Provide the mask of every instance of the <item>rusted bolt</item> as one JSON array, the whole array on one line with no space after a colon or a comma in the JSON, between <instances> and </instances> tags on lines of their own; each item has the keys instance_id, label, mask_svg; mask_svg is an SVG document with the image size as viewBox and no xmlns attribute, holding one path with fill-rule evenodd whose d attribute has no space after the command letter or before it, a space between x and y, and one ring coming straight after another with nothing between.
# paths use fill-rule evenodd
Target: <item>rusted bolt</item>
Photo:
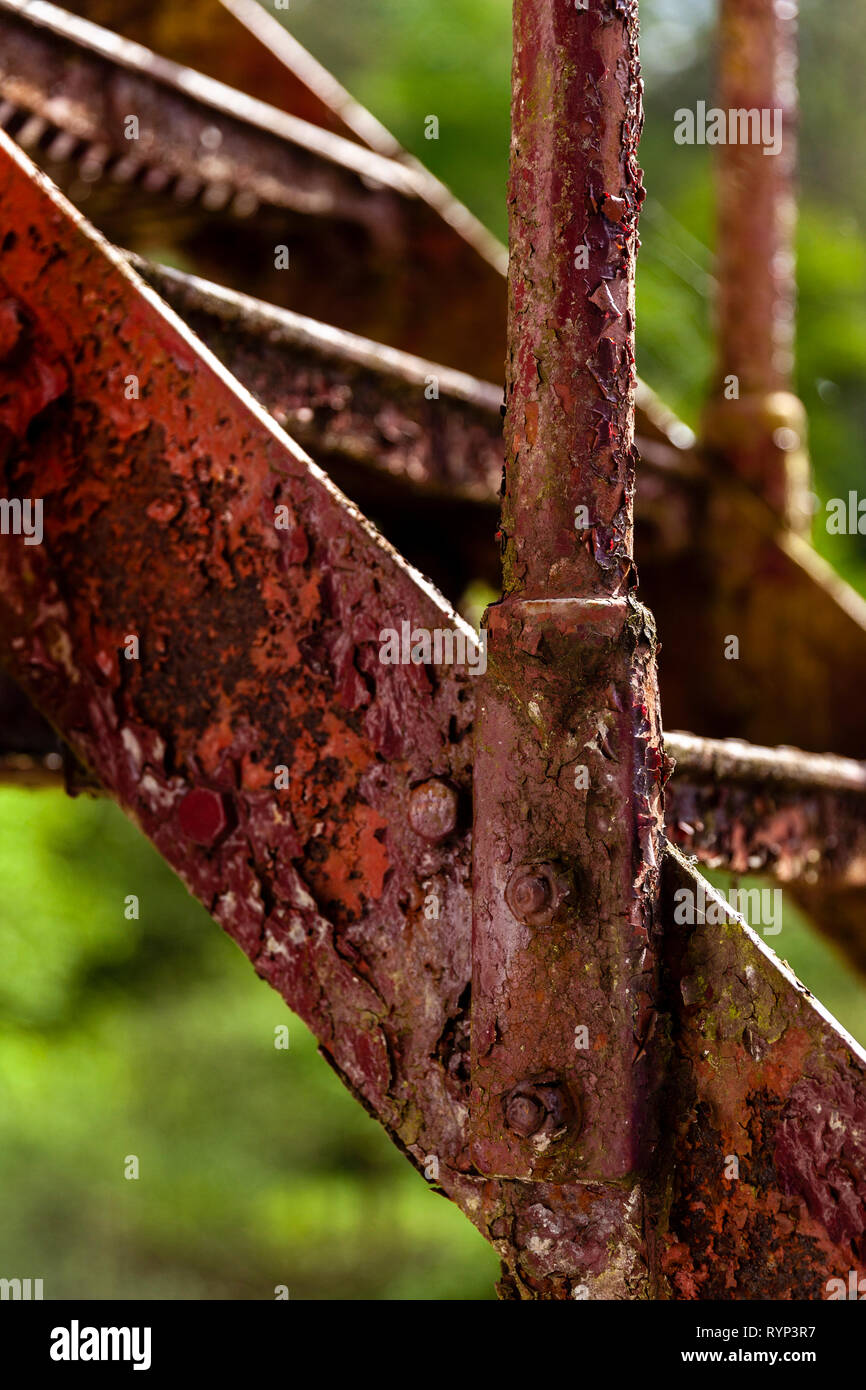
<instances>
[{"instance_id":1,"label":"rusted bolt","mask_svg":"<svg viewBox=\"0 0 866 1390\"><path fill-rule=\"evenodd\" d=\"M517 1093L510 1097L506 1106L506 1120L509 1127L513 1132L524 1138L530 1137L540 1129L546 1117L546 1110L539 1100L530 1094Z\"/></svg>"},{"instance_id":2,"label":"rusted bolt","mask_svg":"<svg viewBox=\"0 0 866 1390\"><path fill-rule=\"evenodd\" d=\"M558 908L568 894L569 884L568 876L554 865L543 863L534 865L524 865L514 871L507 885L505 894L507 904L517 920L527 926L542 926L551 924Z\"/></svg>"},{"instance_id":3,"label":"rusted bolt","mask_svg":"<svg viewBox=\"0 0 866 1390\"><path fill-rule=\"evenodd\" d=\"M577 1108L561 1085L557 1081L525 1082L513 1089L505 1099L504 1108L505 1122L509 1129L520 1137L550 1142L561 1134L568 1125L574 1128L579 1119Z\"/></svg>"},{"instance_id":4,"label":"rusted bolt","mask_svg":"<svg viewBox=\"0 0 866 1390\"><path fill-rule=\"evenodd\" d=\"M183 833L196 844L208 847L215 845L228 831L230 824L229 806L226 797L212 789L196 788L187 793L178 810L178 822Z\"/></svg>"},{"instance_id":5,"label":"rusted bolt","mask_svg":"<svg viewBox=\"0 0 866 1390\"><path fill-rule=\"evenodd\" d=\"M549 906L550 901L551 887L548 879L540 874L520 872L509 884L510 902L516 915L525 920L542 912Z\"/></svg>"},{"instance_id":6,"label":"rusted bolt","mask_svg":"<svg viewBox=\"0 0 866 1390\"><path fill-rule=\"evenodd\" d=\"M412 788L409 799L409 820L413 830L421 837L432 842L441 841L453 832L457 825L458 809L458 798L456 790L448 784L438 779L431 779Z\"/></svg>"},{"instance_id":7,"label":"rusted bolt","mask_svg":"<svg viewBox=\"0 0 866 1390\"><path fill-rule=\"evenodd\" d=\"M10 297L0 301L0 362L6 362L10 360L21 342L25 326L24 312L18 301Z\"/></svg>"}]
</instances>

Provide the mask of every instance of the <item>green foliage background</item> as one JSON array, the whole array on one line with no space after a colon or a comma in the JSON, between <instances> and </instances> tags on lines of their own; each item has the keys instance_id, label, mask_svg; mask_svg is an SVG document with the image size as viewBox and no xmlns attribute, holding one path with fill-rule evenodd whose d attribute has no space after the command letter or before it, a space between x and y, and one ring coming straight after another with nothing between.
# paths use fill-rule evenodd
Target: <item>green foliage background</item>
<instances>
[{"instance_id":1,"label":"green foliage background","mask_svg":"<svg viewBox=\"0 0 866 1390\"><path fill-rule=\"evenodd\" d=\"M317 1057L312 1039L113 806L53 793L5 790L0 802L0 1277L43 1277L46 1297L273 1298L276 1285L287 1285L292 1298L469 1299L491 1297L497 1260L466 1222L405 1163ZM861 97L866 21L862 0L803 0L799 389L810 410L816 491L823 500L859 485L863 455L866 365L866 106ZM511 10L504 0L382 0L364 7L345 0L293 0L287 26L496 231L505 236ZM642 0L647 121L643 150L649 196L642 228L638 307L639 370L660 394L694 424L710 364L712 204L708 151L672 145L672 112L712 93L712 6L705 0ZM771 941L847 1027L866 1040L866 996L860 984L786 905L784 935ZM866 586L866 539L830 537L816 526L815 542L861 590ZM132 892L142 900L140 921L125 921L122 902ZM274 1028L289 1022L291 1049L274 1049ZM424 117L439 115L440 140L424 141ZM124 1180L124 1159L134 1153L140 1161L139 1181Z\"/></svg>"}]
</instances>

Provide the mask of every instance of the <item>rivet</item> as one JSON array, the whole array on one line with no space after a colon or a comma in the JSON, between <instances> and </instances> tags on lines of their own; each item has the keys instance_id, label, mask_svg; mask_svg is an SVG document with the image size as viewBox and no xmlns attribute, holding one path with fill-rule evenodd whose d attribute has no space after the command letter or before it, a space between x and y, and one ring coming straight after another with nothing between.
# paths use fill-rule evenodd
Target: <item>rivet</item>
<instances>
[{"instance_id":1,"label":"rivet","mask_svg":"<svg viewBox=\"0 0 866 1390\"><path fill-rule=\"evenodd\" d=\"M226 796L216 791L205 788L195 788L186 794L178 808L178 823L183 834L195 843L207 847L215 845L226 833L230 824L229 808Z\"/></svg>"},{"instance_id":2,"label":"rivet","mask_svg":"<svg viewBox=\"0 0 866 1390\"><path fill-rule=\"evenodd\" d=\"M455 830L458 817L458 795L454 788L440 779L430 779L413 788L410 793L408 814L410 824L415 833L432 843L443 840Z\"/></svg>"}]
</instances>

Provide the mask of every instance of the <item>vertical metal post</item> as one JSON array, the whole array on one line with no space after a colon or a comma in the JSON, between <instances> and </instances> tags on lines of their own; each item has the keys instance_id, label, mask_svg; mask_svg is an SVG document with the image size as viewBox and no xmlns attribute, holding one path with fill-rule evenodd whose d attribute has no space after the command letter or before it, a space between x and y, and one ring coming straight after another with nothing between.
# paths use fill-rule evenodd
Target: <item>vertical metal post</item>
<instances>
[{"instance_id":1,"label":"vertical metal post","mask_svg":"<svg viewBox=\"0 0 866 1390\"><path fill-rule=\"evenodd\" d=\"M475 752L474 901L472 1015L472 1118L475 1163L486 1173L529 1180L619 1180L640 1170L651 1146L652 1034L655 985L653 926L665 758L661 746L652 618L633 598L634 384L634 278L638 213L644 196L636 154L642 118L635 0L589 0L588 7L549 0L515 0L505 489L502 526L506 596L487 613L488 671L481 688Z\"/></svg>"},{"instance_id":2,"label":"vertical metal post","mask_svg":"<svg viewBox=\"0 0 866 1390\"><path fill-rule=\"evenodd\" d=\"M704 421L704 442L760 494L787 525L803 531L809 520L805 411L792 391L796 293L795 275L797 71L797 5L794 0L721 0L719 39L719 106L706 114L705 140L717 144L717 356L715 381Z\"/></svg>"}]
</instances>

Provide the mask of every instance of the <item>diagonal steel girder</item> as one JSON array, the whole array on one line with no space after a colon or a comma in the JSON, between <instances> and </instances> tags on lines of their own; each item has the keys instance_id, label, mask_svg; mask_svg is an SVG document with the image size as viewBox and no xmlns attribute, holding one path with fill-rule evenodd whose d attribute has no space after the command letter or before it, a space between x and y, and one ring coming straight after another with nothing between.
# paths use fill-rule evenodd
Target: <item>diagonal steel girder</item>
<instances>
[{"instance_id":1,"label":"diagonal steel girder","mask_svg":"<svg viewBox=\"0 0 866 1390\"><path fill-rule=\"evenodd\" d=\"M360 305L356 274L349 294L333 299L332 275L293 277L293 296L314 285L328 291L328 320L338 322L347 303L362 311L356 328L498 377L502 354L501 250L488 239L485 250L457 203L444 221L422 171L386 160L364 167L376 187L356 185L365 152L339 141L322 144L321 132L296 121L287 140L277 111L264 132L249 115L262 107L192 73L87 25L88 42L51 6L3 0L0 23L6 25L4 94L20 100L44 134L37 142L40 159L53 144L52 118L105 146L105 173L130 157L118 112L132 104L152 121L150 154L158 163L176 161L175 176L203 190L213 178L257 176L260 168L283 169L286 197L293 180L310 206L333 197L351 221L363 201L376 227L396 218L396 235L420 211L427 230L420 239L427 248L438 245L436 271L418 277L410 323L378 315L385 301L377 291L375 312ZM692 465L688 452L658 440L650 407L638 396L638 431L644 460L659 456L661 470L644 479L642 501L652 536L662 538L661 554L638 552L642 577L664 644L660 675L668 720L700 734L734 736L758 743L787 742L806 749L864 756L862 728L855 702L838 703L825 673L833 665L841 684L859 687L866 678L866 604L836 577L803 540L784 531L767 508L728 479ZM360 500L379 509L403 548L410 544L398 520L404 500L379 493ZM364 260L365 234L334 261L345 271L362 263L367 287L376 280L373 264ZM731 630L742 638L737 682L719 655ZM198 134L217 122L222 164L199 146ZM202 211L203 246L211 250L231 244ZM121 212L144 195L135 178L113 197ZM455 532L461 536L485 526L484 518L464 507ZM449 314L443 314L436 290L447 262ZM302 216L298 225L313 229L321 251L323 215ZM692 696L696 668L718 676L704 682L699 706ZM472 281L472 294L459 293L460 264ZM324 441L310 431L306 442L321 458ZM492 545L481 562L485 574L496 566ZM417 559L432 570L436 560L429 546ZM267 286L276 297L287 282L280 275ZM102 178L93 187L97 202L111 182ZM408 178L417 192L414 199L398 193ZM473 314L471 333L453 310ZM171 141L171 118L185 137ZM665 548L672 532L678 537L675 553ZM408 300L400 289L398 319ZM392 252L388 284L394 285ZM422 329L426 315L435 332Z\"/></svg>"},{"instance_id":2,"label":"diagonal steel girder","mask_svg":"<svg viewBox=\"0 0 866 1390\"><path fill-rule=\"evenodd\" d=\"M65 6L68 11L161 54L178 63L200 71L316 125L356 141L387 157L406 157L395 137L381 123L346 92L334 77L292 35L280 20L255 0L186 0L182 8L133 0L73 0Z\"/></svg>"},{"instance_id":3,"label":"diagonal steel girder","mask_svg":"<svg viewBox=\"0 0 866 1390\"><path fill-rule=\"evenodd\" d=\"M637 382L636 427L641 483L635 497L636 551L642 586L661 633L660 685L668 721L702 735L736 737L758 744L786 743L808 750L862 758L866 752L858 704L838 701L836 686L858 688L866 682L866 601L835 574L803 538L782 530L771 509L733 477L715 473L701 453L683 442L690 434L642 382ZM456 600L468 580L479 574L498 584L499 554L495 538L502 453L499 388L333 329L164 268L143 265L140 270L225 363L338 480L354 501L376 513L390 537ZM731 667L721 656L729 632L742 635L737 682L726 679ZM695 682L695 671L717 672L718 679ZM435 381L439 399L426 400L425 386ZM420 516L434 517L435 528L425 526Z\"/></svg>"},{"instance_id":4,"label":"diagonal steel girder","mask_svg":"<svg viewBox=\"0 0 866 1390\"><path fill-rule=\"evenodd\" d=\"M782 533L768 508L731 479L714 478L695 451L677 446L677 427L648 389L638 389L638 448L641 455L641 485L635 500L640 577L662 633L661 690L670 721L704 735L736 736L757 743L785 742L810 750L863 756L862 728L856 702L839 703L825 673L833 666L841 685L859 687L866 679L866 605L800 538ZM137 261L135 265L225 364L322 464L403 551L455 600L478 574L496 584L500 557L494 540L502 450L498 387L187 276ZM727 631L743 634L739 681L702 682L700 703L694 699L694 671L718 667ZM435 379L439 397L428 401L424 388ZM738 535L738 558L731 554L728 535ZM763 575L760 587L749 582L754 568ZM790 670L791 681L780 686L779 670Z\"/></svg>"},{"instance_id":5,"label":"diagonal steel girder","mask_svg":"<svg viewBox=\"0 0 866 1390\"><path fill-rule=\"evenodd\" d=\"M47 163L76 203L86 199L88 217L115 242L126 245L171 244L199 271L325 320L484 375L500 375L505 338L504 247L417 162L388 157L165 58L41 0L0 0L0 121L40 163ZM444 316L438 286L449 286L450 312ZM276 264L275 247L287 246L290 264ZM128 116L136 118L135 138L129 138Z\"/></svg>"},{"instance_id":6,"label":"diagonal steel girder","mask_svg":"<svg viewBox=\"0 0 866 1390\"><path fill-rule=\"evenodd\" d=\"M478 1177L468 1153L469 846L467 828L473 683L468 668L381 665L379 632L402 626L460 629L456 619L162 304L4 139L0 183L0 271L7 293L1 397L6 498L40 495L45 503L45 544L2 537L2 660L63 735L321 1041L323 1052L411 1159L463 1208L503 1255L506 1293L521 1297L740 1296L821 1296L825 1282L862 1257L863 1055L728 910L721 924L669 930L657 1024L672 1056L666 1105L671 1146L638 1198L584 1184L525 1184ZM663 863L667 894L701 889L690 867L668 851ZM744 1181L734 1188L725 1174L728 1153L741 1156ZM123 656L129 634L140 637L140 661ZM274 528L277 506L286 506L291 529ZM616 1231L620 1254L611 1266L606 1247ZM273 787L278 766L290 769L285 789ZM139 377L139 398L126 399L128 377ZM709 1197L725 1217L707 1216Z\"/></svg>"}]
</instances>

